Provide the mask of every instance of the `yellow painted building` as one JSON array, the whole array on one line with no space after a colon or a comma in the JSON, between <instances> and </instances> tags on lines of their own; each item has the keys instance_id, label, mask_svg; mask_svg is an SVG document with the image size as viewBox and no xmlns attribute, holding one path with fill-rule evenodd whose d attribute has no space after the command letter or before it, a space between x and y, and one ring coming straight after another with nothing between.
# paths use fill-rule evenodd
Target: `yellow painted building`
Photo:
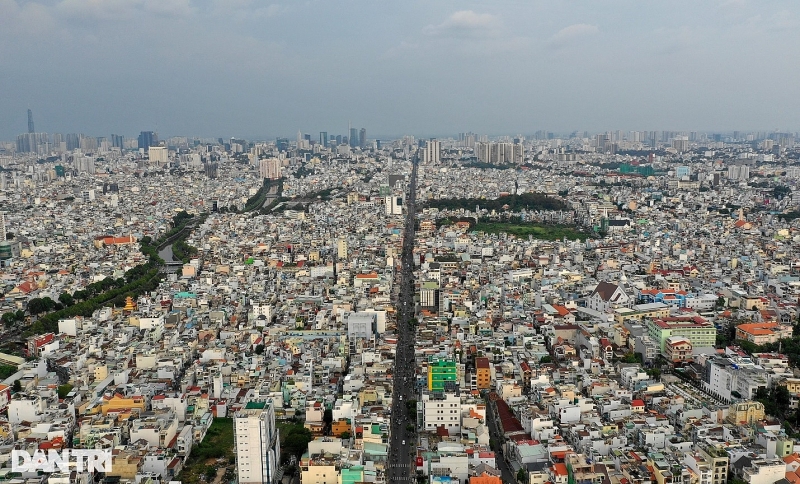
<instances>
[{"instance_id":1,"label":"yellow painted building","mask_svg":"<svg viewBox=\"0 0 800 484\"><path fill-rule=\"evenodd\" d=\"M488 358L484 357L480 357L475 359L476 371L476 379L477 387L479 390L491 388L491 370Z\"/></svg>"},{"instance_id":2,"label":"yellow painted building","mask_svg":"<svg viewBox=\"0 0 800 484\"><path fill-rule=\"evenodd\" d=\"M304 484L330 484L337 483L339 474L335 465L313 465L301 466L301 482Z\"/></svg>"},{"instance_id":3,"label":"yellow painted building","mask_svg":"<svg viewBox=\"0 0 800 484\"><path fill-rule=\"evenodd\" d=\"M117 394L112 397L104 400L104 401L100 406L100 412L104 415L111 411L126 410L124 409L138 410L140 413L145 411L146 405L145 398L141 396L134 396L128 399Z\"/></svg>"},{"instance_id":4,"label":"yellow painted building","mask_svg":"<svg viewBox=\"0 0 800 484\"><path fill-rule=\"evenodd\" d=\"M646 310L638 310L626 308L619 308L614 311L614 319L616 323L621 324L626 321L636 321L640 322L646 319L661 319L669 316L669 307L660 307ZM649 305L640 305L644 307Z\"/></svg>"},{"instance_id":5,"label":"yellow painted building","mask_svg":"<svg viewBox=\"0 0 800 484\"><path fill-rule=\"evenodd\" d=\"M728 417L727 418L728 422L736 424L742 423L747 424L751 424L759 420L764 419L765 415L764 407L762 403L753 401L747 401L745 402L737 403L729 407Z\"/></svg>"},{"instance_id":6,"label":"yellow painted building","mask_svg":"<svg viewBox=\"0 0 800 484\"><path fill-rule=\"evenodd\" d=\"M111 470L106 474L109 476L116 476L125 479L134 480L141 467L143 462L140 457L129 453L122 452L113 456L112 459Z\"/></svg>"}]
</instances>

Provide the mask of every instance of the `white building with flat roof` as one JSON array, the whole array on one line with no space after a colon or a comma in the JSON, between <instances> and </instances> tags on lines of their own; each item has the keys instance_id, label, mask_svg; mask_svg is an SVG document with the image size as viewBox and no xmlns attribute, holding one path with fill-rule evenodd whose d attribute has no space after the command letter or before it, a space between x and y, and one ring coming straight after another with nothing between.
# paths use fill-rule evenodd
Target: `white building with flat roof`
<instances>
[{"instance_id":1,"label":"white building with flat roof","mask_svg":"<svg viewBox=\"0 0 800 484\"><path fill-rule=\"evenodd\" d=\"M277 482L280 465L280 451L279 432L276 426L274 407L271 399L264 400L251 400L234 417L234 435L238 480L242 484L271 484Z\"/></svg>"},{"instance_id":2,"label":"white building with flat roof","mask_svg":"<svg viewBox=\"0 0 800 484\"><path fill-rule=\"evenodd\" d=\"M159 146L152 146L148 148L148 155L150 163L167 164L168 162L168 148Z\"/></svg>"}]
</instances>

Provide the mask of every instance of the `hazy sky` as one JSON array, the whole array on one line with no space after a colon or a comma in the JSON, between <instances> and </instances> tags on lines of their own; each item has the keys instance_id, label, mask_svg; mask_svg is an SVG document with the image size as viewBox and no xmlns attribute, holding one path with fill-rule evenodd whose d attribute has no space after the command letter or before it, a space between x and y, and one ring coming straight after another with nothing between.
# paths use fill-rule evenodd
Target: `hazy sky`
<instances>
[{"instance_id":1,"label":"hazy sky","mask_svg":"<svg viewBox=\"0 0 800 484\"><path fill-rule=\"evenodd\" d=\"M529 0L480 2L432 0L296 1L273 3L251 0L0 0L0 139L10 139L27 129L26 109L32 108L37 131L135 135L142 130L157 130L162 137L173 135L269 138L298 132L346 134L348 122L367 129L368 137L402 135L450 135L463 131L491 134L527 134L539 130L664 130L800 129L800 97L796 94L800 75L800 3L796 0L585 0Z\"/></svg>"}]
</instances>

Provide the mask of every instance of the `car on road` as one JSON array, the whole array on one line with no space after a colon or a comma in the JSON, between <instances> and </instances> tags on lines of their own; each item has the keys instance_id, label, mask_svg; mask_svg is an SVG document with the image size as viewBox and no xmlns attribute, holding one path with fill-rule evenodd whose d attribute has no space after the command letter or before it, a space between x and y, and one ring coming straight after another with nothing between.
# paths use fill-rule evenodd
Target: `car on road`
<instances>
[{"instance_id":1,"label":"car on road","mask_svg":"<svg viewBox=\"0 0 800 484\"><path fill-rule=\"evenodd\" d=\"M406 441L404 440L402 440L402 445L406 445Z\"/></svg>"}]
</instances>

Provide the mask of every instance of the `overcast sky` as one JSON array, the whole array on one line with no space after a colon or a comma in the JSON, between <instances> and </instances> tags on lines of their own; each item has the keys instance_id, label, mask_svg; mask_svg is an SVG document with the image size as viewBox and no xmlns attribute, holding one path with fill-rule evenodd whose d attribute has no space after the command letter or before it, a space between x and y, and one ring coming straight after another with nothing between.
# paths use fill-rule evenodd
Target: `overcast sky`
<instances>
[{"instance_id":1,"label":"overcast sky","mask_svg":"<svg viewBox=\"0 0 800 484\"><path fill-rule=\"evenodd\" d=\"M32 108L37 131L132 136L143 130L156 130L161 135L267 138L304 133L346 134L348 123L367 129L368 137L410 134L419 136L450 135L463 131L491 134L528 134L543 128L550 131L800 129L800 60L800 2L793 0L603 0L529 0L480 2L434 0L292 1L284 3L245 0L0 0L0 139L10 139L27 129L26 109Z\"/></svg>"}]
</instances>

